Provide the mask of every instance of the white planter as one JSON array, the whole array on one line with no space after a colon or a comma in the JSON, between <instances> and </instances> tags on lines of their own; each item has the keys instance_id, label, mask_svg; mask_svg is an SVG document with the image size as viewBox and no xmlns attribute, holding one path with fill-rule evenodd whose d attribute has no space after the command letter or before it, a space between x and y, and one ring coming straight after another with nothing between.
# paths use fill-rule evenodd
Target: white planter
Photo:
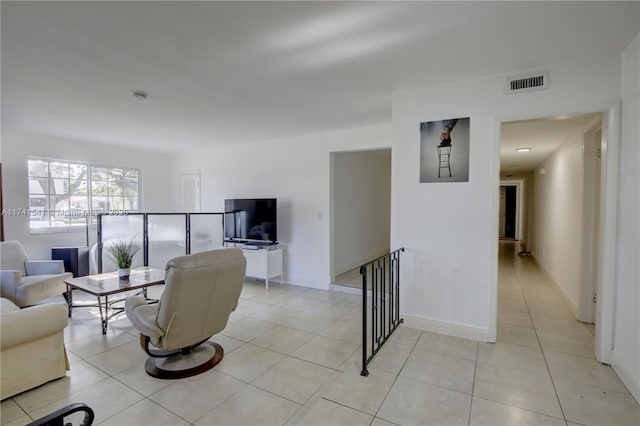
<instances>
[{"instance_id":1,"label":"white planter","mask_svg":"<svg viewBox=\"0 0 640 426\"><path fill-rule=\"evenodd\" d=\"M120 268L122 269L118 269L118 275L120 279L125 279L129 278L131 268Z\"/></svg>"}]
</instances>

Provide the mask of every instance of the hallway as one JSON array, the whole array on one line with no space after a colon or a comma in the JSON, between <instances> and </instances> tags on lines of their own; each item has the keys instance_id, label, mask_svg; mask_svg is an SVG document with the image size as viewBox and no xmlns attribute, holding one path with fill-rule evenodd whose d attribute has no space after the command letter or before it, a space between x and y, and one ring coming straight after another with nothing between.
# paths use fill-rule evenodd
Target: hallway
<instances>
[{"instance_id":1,"label":"hallway","mask_svg":"<svg viewBox=\"0 0 640 426\"><path fill-rule=\"evenodd\" d=\"M512 376L503 384L507 387L501 390L496 386L495 393L505 393L501 398L512 399L517 404L517 399L526 399L530 409L540 409L548 403L561 410L561 414L569 424L628 425L640 425L640 408L611 367L600 364L594 357L594 340L593 327L577 321L565 303L560 292L539 269L532 258L518 256L519 243L508 241L499 241L499 270L497 347L515 361L514 355L518 354L519 365L505 363L502 371L495 371L499 375Z\"/></svg>"}]
</instances>

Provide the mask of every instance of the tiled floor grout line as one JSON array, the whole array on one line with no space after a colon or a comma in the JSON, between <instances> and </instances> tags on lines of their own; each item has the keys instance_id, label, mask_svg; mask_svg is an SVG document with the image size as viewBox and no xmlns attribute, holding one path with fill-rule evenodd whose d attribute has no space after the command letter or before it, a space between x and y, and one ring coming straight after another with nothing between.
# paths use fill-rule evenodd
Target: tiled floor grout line
<instances>
[{"instance_id":1,"label":"tiled floor grout line","mask_svg":"<svg viewBox=\"0 0 640 426\"><path fill-rule=\"evenodd\" d=\"M543 359L546 368L554 390L555 395L563 417L565 424L569 424L565 414L553 377L552 377L546 356L534 321L532 317L526 297L522 291L520 276L515 266L513 258L511 262L511 267L513 268L518 286L518 288L522 296L529 318L532 324L535 335L538 342Z\"/></svg>"},{"instance_id":2,"label":"tiled floor grout line","mask_svg":"<svg viewBox=\"0 0 640 426\"><path fill-rule=\"evenodd\" d=\"M374 419L378 417L378 414L381 408L388 397L395 384L400 376L401 373L416 347L418 342L424 333L424 331L421 331L418 337L413 345L411 350L408 355L406 360L403 362L402 366L395 375L393 382L390 387L375 413ZM396 331L398 330L400 329L396 329Z\"/></svg>"},{"instance_id":3,"label":"tiled floor grout line","mask_svg":"<svg viewBox=\"0 0 640 426\"><path fill-rule=\"evenodd\" d=\"M255 385L251 382L247 382L243 380L233 376L221 371L217 371L218 373L226 376L243 383L244 385L241 389L231 394L226 398L221 401L204 414L194 422L190 422L182 417L178 414L167 408L161 407L163 408L172 414L184 421L190 425L192 425L207 414L215 409L229 399L248 386L255 388L291 402L300 405L300 407L306 406L297 402L285 397L272 392L270 390L261 388ZM89 363L90 365L106 374L109 377L107 377L99 382L112 378L133 391L141 395L143 398L148 400L156 405L160 405L153 401L150 397L156 393L163 391L166 387L170 386L176 382L171 383L165 387L147 396L146 396L130 386L126 383L122 382L113 375L110 374L106 371L88 361L86 358L83 358L76 354L73 354L82 360ZM254 338L249 341L245 342L243 341L243 345L249 344L255 347L286 356L283 360L289 357L300 360L301 361L306 362L339 372L343 372L333 368L298 358L288 354L283 354L279 352L271 350L272 349L263 348L257 345L250 343L257 338ZM102 421L107 421L108 419L113 417L126 410L134 405L138 404L141 400L140 400L127 407L125 407L121 410L105 419ZM127 342L109 349L103 352L107 352L129 343L131 343ZM259 377L265 374L270 370L276 366L279 362L263 372ZM128 332L128 331L115 327L123 333L132 334ZM291 417L286 421L288 421L296 414L294 412ZM24 413L31 418L28 413ZM84 391L85 390L80 390L77 392ZM228 336L224 337L233 338ZM313 332L308 334L314 334ZM25 410L20 407L24 411Z\"/></svg>"},{"instance_id":4,"label":"tiled floor grout line","mask_svg":"<svg viewBox=\"0 0 640 426\"><path fill-rule=\"evenodd\" d=\"M479 346L479 342L477 342L476 345L476 351L475 358L474 371L472 383L471 396L471 401L470 405L469 414L468 426L472 425L471 424L471 418L473 406L474 393L475 389L475 385L477 369L478 361Z\"/></svg>"}]
</instances>

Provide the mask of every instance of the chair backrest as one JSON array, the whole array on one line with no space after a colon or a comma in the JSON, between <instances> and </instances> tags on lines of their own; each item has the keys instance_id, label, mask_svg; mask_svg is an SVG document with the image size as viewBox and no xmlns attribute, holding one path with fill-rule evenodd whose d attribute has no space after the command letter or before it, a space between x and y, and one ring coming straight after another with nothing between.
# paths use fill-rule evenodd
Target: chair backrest
<instances>
[{"instance_id":1,"label":"chair backrest","mask_svg":"<svg viewBox=\"0 0 640 426\"><path fill-rule=\"evenodd\" d=\"M159 327L165 331L165 335L162 339L164 348L169 350L181 348L200 342L221 331L226 327L228 317L237 305L244 281L246 269L246 260L241 250L234 248L227 248L208 251L174 258L167 263L164 292L161 297L157 321Z\"/></svg>"},{"instance_id":2,"label":"chair backrest","mask_svg":"<svg viewBox=\"0 0 640 426\"><path fill-rule=\"evenodd\" d=\"M25 263L28 259L28 257L21 243L17 241L6 241L4 242L0 242L0 248L1 270L17 270L21 271L22 275L26 276Z\"/></svg>"}]
</instances>

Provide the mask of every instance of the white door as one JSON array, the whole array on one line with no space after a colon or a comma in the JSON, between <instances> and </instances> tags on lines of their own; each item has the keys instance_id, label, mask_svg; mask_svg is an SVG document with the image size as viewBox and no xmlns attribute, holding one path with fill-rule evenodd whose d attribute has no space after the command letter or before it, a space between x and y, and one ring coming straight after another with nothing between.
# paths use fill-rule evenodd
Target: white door
<instances>
[{"instance_id":1,"label":"white door","mask_svg":"<svg viewBox=\"0 0 640 426\"><path fill-rule=\"evenodd\" d=\"M181 212L200 212L200 171L194 171L196 172L180 173L180 202Z\"/></svg>"}]
</instances>

